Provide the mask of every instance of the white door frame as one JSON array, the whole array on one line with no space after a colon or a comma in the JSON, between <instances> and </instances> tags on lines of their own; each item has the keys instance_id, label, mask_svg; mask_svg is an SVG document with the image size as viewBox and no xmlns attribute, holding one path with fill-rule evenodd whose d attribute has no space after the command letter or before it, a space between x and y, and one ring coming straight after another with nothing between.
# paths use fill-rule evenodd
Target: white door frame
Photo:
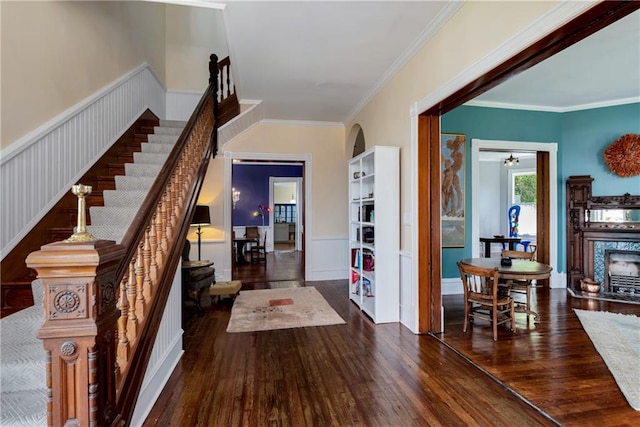
<instances>
[{"instance_id":1,"label":"white door frame","mask_svg":"<svg viewBox=\"0 0 640 427\"><path fill-rule=\"evenodd\" d=\"M301 216L298 228L298 236L303 235L305 240L304 250L305 264L304 278L311 277L310 269L313 249L311 244L312 240L310 233L304 233L305 229L312 230L313 213L312 204L312 157L310 153L256 153L224 151L224 160L223 223L226 246L231 247L232 225L232 165L234 160L251 161L249 160L299 162L304 164L304 189L305 199L304 225ZM224 251L224 259L225 277L231 277L232 261L231 250ZM298 185L298 200L301 201L302 193L301 185Z\"/></svg>"},{"instance_id":2,"label":"white door frame","mask_svg":"<svg viewBox=\"0 0 640 427\"><path fill-rule=\"evenodd\" d=\"M303 180L302 177L269 177L269 202L270 206L274 211L274 183L295 183L296 215L296 230L294 240L295 238L295 250L298 251L302 250L301 239L302 234L300 230L300 226L302 222L303 214L302 212L304 203L299 203L302 197L302 193L301 189ZM271 221L271 228L270 232L275 238L273 221ZM273 250L274 242L272 239L271 248L269 249Z\"/></svg>"},{"instance_id":3,"label":"white door frame","mask_svg":"<svg viewBox=\"0 0 640 427\"><path fill-rule=\"evenodd\" d=\"M485 140L473 138L471 142L471 200L472 212L471 225L472 257L479 257L479 220L478 209L473 209L474 206L478 206L479 166L479 153L481 149L486 150L527 151L540 151L549 153L550 224L549 249L550 261L553 271L550 283L550 287L566 287L566 281L560 279L558 268L558 219L557 157L557 143L525 142L515 141Z\"/></svg>"}]
</instances>

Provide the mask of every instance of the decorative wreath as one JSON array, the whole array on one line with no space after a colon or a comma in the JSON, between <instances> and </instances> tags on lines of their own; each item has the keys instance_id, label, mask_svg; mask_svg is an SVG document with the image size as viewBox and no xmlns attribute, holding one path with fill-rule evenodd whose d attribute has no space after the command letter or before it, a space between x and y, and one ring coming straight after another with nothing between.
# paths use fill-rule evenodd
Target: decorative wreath
<instances>
[{"instance_id":1,"label":"decorative wreath","mask_svg":"<svg viewBox=\"0 0 640 427\"><path fill-rule=\"evenodd\" d=\"M621 177L630 177L640 175L640 134L625 134L604 150L604 162L613 173Z\"/></svg>"}]
</instances>

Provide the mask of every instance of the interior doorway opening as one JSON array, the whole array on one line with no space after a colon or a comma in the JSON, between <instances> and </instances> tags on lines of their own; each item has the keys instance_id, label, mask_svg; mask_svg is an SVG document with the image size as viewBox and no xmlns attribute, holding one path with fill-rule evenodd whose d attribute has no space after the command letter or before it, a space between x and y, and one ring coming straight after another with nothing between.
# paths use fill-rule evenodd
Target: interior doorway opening
<instances>
[{"instance_id":1,"label":"interior doorway opening","mask_svg":"<svg viewBox=\"0 0 640 427\"><path fill-rule=\"evenodd\" d=\"M532 151L510 151L487 149L480 149L477 167L482 184L478 189L478 204L473 206L473 212L478 214L479 232L480 237L504 236L522 238L522 243L516 244L515 250L531 250L536 246L537 224L537 190L536 153ZM490 257L499 257L502 249L499 245L491 245ZM488 256L484 251L485 247L479 242L475 242L481 247L479 255Z\"/></svg>"},{"instance_id":2,"label":"interior doorway opening","mask_svg":"<svg viewBox=\"0 0 640 427\"><path fill-rule=\"evenodd\" d=\"M306 209L306 197L310 196L311 164L310 156L303 154L237 153L225 152L225 214L224 223L228 256L225 262L225 277L248 283L261 283L285 281L304 281L307 274L306 270L308 253L307 235L303 232L311 220ZM291 252L274 251L276 225L280 223L280 219L295 223L290 239L295 245ZM284 217L275 220L276 208L274 201L274 179L294 184L293 196L290 187L282 205L289 205L289 212L284 208ZM250 246L261 243L266 248L266 262L252 262ZM258 236L257 243L245 241L247 228L258 229ZM235 192L240 192L239 200L234 199ZM246 167L246 172L244 176L238 171ZM238 250L238 245L244 246Z\"/></svg>"},{"instance_id":3,"label":"interior doorway opening","mask_svg":"<svg viewBox=\"0 0 640 427\"><path fill-rule=\"evenodd\" d=\"M301 236L301 230L302 206L298 202L301 198L302 178L280 177L270 177L270 205L273 206L273 250L278 252L295 251L302 251Z\"/></svg>"}]
</instances>

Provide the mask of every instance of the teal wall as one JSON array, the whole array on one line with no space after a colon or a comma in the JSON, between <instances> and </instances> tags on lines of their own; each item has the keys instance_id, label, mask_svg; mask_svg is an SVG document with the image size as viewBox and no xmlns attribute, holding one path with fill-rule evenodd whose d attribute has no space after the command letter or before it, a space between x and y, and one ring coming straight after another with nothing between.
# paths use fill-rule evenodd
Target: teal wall
<instances>
[{"instance_id":1,"label":"teal wall","mask_svg":"<svg viewBox=\"0 0 640 427\"><path fill-rule=\"evenodd\" d=\"M576 175L590 175L594 178L592 192L593 196L614 195L621 195L628 192L633 195L640 195L640 176L624 178L619 177L610 172L603 160L603 151L621 136L628 133L640 133L640 103L571 112L562 114L562 128L561 143L559 147L559 156L562 160L558 173L560 206L558 210L559 237L559 263L558 268L564 271L566 262L566 242L565 211L566 189L564 184L569 176Z\"/></svg>"},{"instance_id":2,"label":"teal wall","mask_svg":"<svg viewBox=\"0 0 640 427\"><path fill-rule=\"evenodd\" d=\"M628 192L635 195L640 194L640 176L621 178L611 173L603 160L603 151L621 136L628 133L640 133L640 103L626 105L573 112L562 114L561 144L559 146L559 153L564 160L560 169L559 178L563 184L570 175L591 175L594 179L592 191L594 195L620 195ZM562 187L564 197L564 185Z\"/></svg>"},{"instance_id":3,"label":"teal wall","mask_svg":"<svg viewBox=\"0 0 640 427\"><path fill-rule=\"evenodd\" d=\"M459 275L455 262L462 258L471 256L471 221L472 209L470 197L470 149L471 139L504 140L530 142L558 142L558 269L563 273L566 259L564 222L565 214L565 182L567 177L573 175L590 175L595 178L593 191L593 195L613 195L628 192L635 195L640 194L640 176L629 178L621 178L610 173L602 160L602 154L605 148L620 136L626 133L640 133L640 103L619 106L586 110L567 113L556 113L464 106L458 108L442 116L441 121L441 133L460 133L466 135L466 157L465 204L466 208L465 227L465 248L442 248L442 277L447 278L455 278Z\"/></svg>"}]
</instances>

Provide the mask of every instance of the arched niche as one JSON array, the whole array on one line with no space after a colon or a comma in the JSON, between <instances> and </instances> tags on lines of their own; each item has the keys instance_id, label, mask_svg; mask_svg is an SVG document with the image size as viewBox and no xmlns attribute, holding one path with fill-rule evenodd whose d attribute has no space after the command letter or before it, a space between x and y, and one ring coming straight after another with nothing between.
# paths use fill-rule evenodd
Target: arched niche
<instances>
[{"instance_id":1,"label":"arched niche","mask_svg":"<svg viewBox=\"0 0 640 427\"><path fill-rule=\"evenodd\" d=\"M355 124L349 133L348 140L348 147L352 147L352 153L351 157L355 157L365 151L366 147L365 139L363 131L360 125Z\"/></svg>"}]
</instances>

